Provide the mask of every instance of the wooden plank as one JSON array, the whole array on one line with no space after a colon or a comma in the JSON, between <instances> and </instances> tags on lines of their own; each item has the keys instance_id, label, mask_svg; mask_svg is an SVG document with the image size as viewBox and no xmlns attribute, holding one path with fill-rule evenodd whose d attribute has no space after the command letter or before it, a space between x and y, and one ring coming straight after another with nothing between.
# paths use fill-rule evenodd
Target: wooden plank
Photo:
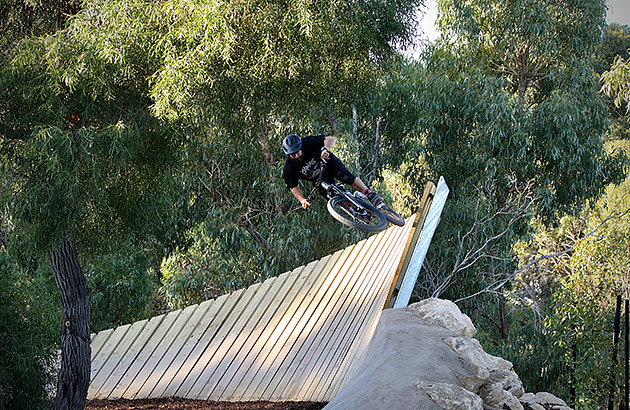
<instances>
[{"instance_id":1,"label":"wooden plank","mask_svg":"<svg viewBox=\"0 0 630 410\"><path fill-rule=\"evenodd\" d=\"M96 396L105 399L110 398L111 393L118 385L136 359L138 355L142 350L161 322L165 315L161 315L150 319L147 323L145 319L145 324L142 329L138 331L138 335L129 345L125 352L121 352L122 357L111 373L107 380L102 386Z\"/></svg>"},{"instance_id":2,"label":"wooden plank","mask_svg":"<svg viewBox=\"0 0 630 410\"><path fill-rule=\"evenodd\" d=\"M100 399L105 398L100 390L104 386L115 371L118 365L124 358L128 350L148 322L148 320L142 320L131 325L125 335L117 346L115 350L113 350L107 360L102 366L98 376L90 382L90 388L93 389L93 397Z\"/></svg>"},{"instance_id":3,"label":"wooden plank","mask_svg":"<svg viewBox=\"0 0 630 410\"><path fill-rule=\"evenodd\" d=\"M116 348L131 326L130 324L116 328L101 349L98 356L91 362L91 382L88 391L88 395L90 397L98 391L98 388L93 387L92 383L96 378L105 377L101 375L104 366L112 353Z\"/></svg>"},{"instance_id":4,"label":"wooden plank","mask_svg":"<svg viewBox=\"0 0 630 410\"><path fill-rule=\"evenodd\" d=\"M384 307L385 308L393 306L393 300L398 294L403 277L401 273L406 271L422 229L436 190L435 185L431 182L427 182L419 208L415 215L412 231L408 238L403 254L391 284Z\"/></svg>"},{"instance_id":5,"label":"wooden plank","mask_svg":"<svg viewBox=\"0 0 630 410\"><path fill-rule=\"evenodd\" d=\"M135 363L139 368L134 367L128 374L129 376L134 375L130 381L127 377L120 382L120 387L124 387L124 391L120 394L121 398L133 399L158 365L163 356L164 352L168 350L175 336L184 325L190 316L188 312L199 307L196 305L183 310L178 310L167 313L152 338ZM109 396L118 395L117 390ZM177 327L176 320L179 325Z\"/></svg>"},{"instance_id":6,"label":"wooden plank","mask_svg":"<svg viewBox=\"0 0 630 410\"><path fill-rule=\"evenodd\" d=\"M379 277L379 272L384 266L385 262L390 254L390 249L396 245L392 240L402 229L397 227L388 229L387 234L367 262L359 272L360 276L351 292L338 301L339 306L332 317L330 327L324 335L316 352L311 370L302 387L297 394L298 398L304 396L308 400L316 395L319 387L331 379L330 374L338 364L340 354L345 352L343 348L345 340L350 337L354 338L355 334L352 330L365 310L364 306L369 295L369 290L374 287L374 283Z\"/></svg>"},{"instance_id":7,"label":"wooden plank","mask_svg":"<svg viewBox=\"0 0 630 410\"><path fill-rule=\"evenodd\" d=\"M449 193L449 189L443 177L440 177L435 195L423 226L422 231L415 248L407 270L404 273L404 277L393 307L403 307L407 306L429 246L440 219L442 211Z\"/></svg>"},{"instance_id":8,"label":"wooden plank","mask_svg":"<svg viewBox=\"0 0 630 410\"><path fill-rule=\"evenodd\" d=\"M186 344L190 343L190 339L195 337L200 321L218 311L226 304L229 299L229 294L215 299L212 303L203 303L199 305L195 305L193 309L186 308L174 324L169 332L165 337L167 348L156 350L156 355L161 357L155 368L151 373L135 396L135 398L151 398L158 397L167 387L171 380L172 376L179 368L186 355Z\"/></svg>"},{"instance_id":9,"label":"wooden plank","mask_svg":"<svg viewBox=\"0 0 630 410\"><path fill-rule=\"evenodd\" d=\"M344 315L344 306L358 288L358 284L366 279L365 274L365 267L388 238L389 230L371 238L371 241L364 246L365 253L359 256L349 268L343 279L325 301L322 302L312 316L310 326L305 329L305 340L300 350L292 357L288 358L284 373L280 382L270 398L272 400L278 400L290 397L298 388L302 386L307 376L313 374L316 367L317 359L325 347L327 338L334 337L335 327L335 321L341 320Z\"/></svg>"},{"instance_id":10,"label":"wooden plank","mask_svg":"<svg viewBox=\"0 0 630 410\"><path fill-rule=\"evenodd\" d=\"M278 305L282 302L293 285L295 276L281 275L273 282L265 281L265 285L270 286L265 298L260 304L260 309L257 309L251 317L246 327L241 333L235 342L228 356L230 361L224 369L218 369L214 376L214 379L209 380L204 389L204 394L197 397L207 400L210 399L220 401L226 388L230 385L235 375L244 364L246 359L258 341L265 327L267 326L272 314L276 311ZM287 279L291 279L291 283L286 284Z\"/></svg>"},{"instance_id":11,"label":"wooden plank","mask_svg":"<svg viewBox=\"0 0 630 410\"><path fill-rule=\"evenodd\" d=\"M170 326L169 322L165 322L166 315L160 315L150 319L141 336L136 341L130 350L137 349L136 354L132 361L126 365L124 374L119 378L113 386L110 393L105 395L107 399L116 399L121 398L129 385L144 365L146 361L155 348L164 332L160 332L160 328ZM127 356L131 356L129 351Z\"/></svg>"},{"instance_id":12,"label":"wooden plank","mask_svg":"<svg viewBox=\"0 0 630 410\"><path fill-rule=\"evenodd\" d=\"M363 294L363 299L360 304L360 308L352 308L354 316L350 319L350 326L337 348L328 355L324 361L327 365L323 372L323 376L320 382L316 385L316 389L311 389L310 400L330 400L344 384L343 380L349 371L348 364L357 363L357 346L367 345L373 334L372 324L376 324L382 310L382 305L387 294L388 286L394 274L404 248L403 244L412 226L408 225L391 238L385 246L383 257L374 268L375 275Z\"/></svg>"},{"instance_id":13,"label":"wooden plank","mask_svg":"<svg viewBox=\"0 0 630 410\"><path fill-rule=\"evenodd\" d=\"M311 263L297 275L292 274L286 281L287 286L283 287L284 296L277 307L270 309L267 324L261 327L261 334L230 383L222 394L220 399L230 401L251 400L251 395L248 389L250 385L260 373L268 356L270 346L277 344L287 319L287 315L294 310L299 295L310 287L315 277L312 273L315 268L325 271L329 266L333 266L343 253L339 251L333 255Z\"/></svg>"},{"instance_id":14,"label":"wooden plank","mask_svg":"<svg viewBox=\"0 0 630 410\"><path fill-rule=\"evenodd\" d=\"M106 343L109 338L114 333L115 329L109 329L98 332L91 340L91 361L94 361L100 354L101 350Z\"/></svg>"},{"instance_id":15,"label":"wooden plank","mask_svg":"<svg viewBox=\"0 0 630 410\"><path fill-rule=\"evenodd\" d=\"M232 326L228 329L227 324L223 327L225 333L217 335L208 346L198 363L200 371L197 377L188 379L193 383L189 386L182 386L178 394L182 394L184 398L207 399L210 392L205 391L207 386L211 390L214 385L219 382L221 376L229 366L245 340L240 337L247 337L253 326L252 319L256 318L259 311L263 309L262 303L277 278L271 278L263 283L254 284L248 288L248 292L252 294L251 299L245 305L245 295L242 300L240 312L232 314L233 320Z\"/></svg>"},{"instance_id":16,"label":"wooden plank","mask_svg":"<svg viewBox=\"0 0 630 410\"><path fill-rule=\"evenodd\" d=\"M179 350L158 385L152 392L150 397L174 397L176 392L189 374L191 367L195 364L199 357L199 343L207 332L211 337L222 325L226 317L229 317L233 310L238 304L246 290L242 289L228 295L227 300L220 306L212 305L208 311L203 315L195 320L191 320L192 332L184 337Z\"/></svg>"},{"instance_id":17,"label":"wooden plank","mask_svg":"<svg viewBox=\"0 0 630 410\"><path fill-rule=\"evenodd\" d=\"M282 325L277 329L281 330L278 334L274 333L274 338L264 362L260 366L261 371L256 374L256 378L252 381L247 400L261 400L263 396L264 391L275 376L276 371L295 337L293 333L304 312L308 305L315 295L327 290L332 281L339 273L345 265L350 263L352 259L356 249L360 249L364 243L363 241L356 245L345 249L341 256L330 269L324 269L309 277L309 283L296 298L290 308L287 315L282 319Z\"/></svg>"}]
</instances>

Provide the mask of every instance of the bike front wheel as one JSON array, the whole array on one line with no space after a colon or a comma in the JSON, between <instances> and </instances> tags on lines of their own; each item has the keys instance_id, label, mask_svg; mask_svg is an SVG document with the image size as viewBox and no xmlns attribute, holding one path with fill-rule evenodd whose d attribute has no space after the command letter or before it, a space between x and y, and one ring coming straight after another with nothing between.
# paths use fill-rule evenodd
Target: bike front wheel
<instances>
[{"instance_id":1,"label":"bike front wheel","mask_svg":"<svg viewBox=\"0 0 630 410\"><path fill-rule=\"evenodd\" d=\"M386 205L385 205L381 208L379 208L379 210L385 217L387 221L395 225L400 226L404 226L405 224L405 220L393 209Z\"/></svg>"},{"instance_id":2,"label":"bike front wheel","mask_svg":"<svg viewBox=\"0 0 630 410\"><path fill-rule=\"evenodd\" d=\"M338 196L330 199L327 204L328 211L338 221L348 226L365 231L381 231L386 227L387 221L381 212L372 205L357 199L354 200L362 205L360 207L348 199L342 196Z\"/></svg>"}]
</instances>

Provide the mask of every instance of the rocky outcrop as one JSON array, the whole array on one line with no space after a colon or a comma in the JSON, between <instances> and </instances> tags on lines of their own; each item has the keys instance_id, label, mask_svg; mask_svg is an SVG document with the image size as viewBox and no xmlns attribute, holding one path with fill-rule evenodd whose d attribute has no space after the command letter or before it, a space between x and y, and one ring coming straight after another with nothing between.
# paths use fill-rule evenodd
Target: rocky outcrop
<instances>
[{"instance_id":1,"label":"rocky outcrop","mask_svg":"<svg viewBox=\"0 0 630 410\"><path fill-rule=\"evenodd\" d=\"M570 410L564 401L548 393L525 393L521 382L509 361L486 353L474 337L476 330L471 320L451 302L438 299L428 299L405 308L384 310L363 362L356 374L342 390L324 409L331 410L364 409L382 410L415 409L438 410L446 409L513 410Z\"/></svg>"}]
</instances>

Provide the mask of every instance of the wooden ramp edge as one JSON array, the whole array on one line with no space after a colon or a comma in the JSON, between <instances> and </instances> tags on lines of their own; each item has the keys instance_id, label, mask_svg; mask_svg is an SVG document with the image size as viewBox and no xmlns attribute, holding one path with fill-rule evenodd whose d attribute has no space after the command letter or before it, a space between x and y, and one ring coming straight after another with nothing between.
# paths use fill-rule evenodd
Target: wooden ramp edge
<instances>
[{"instance_id":1,"label":"wooden ramp edge","mask_svg":"<svg viewBox=\"0 0 630 410\"><path fill-rule=\"evenodd\" d=\"M418 216L408 218L404 227L391 227L356 244L289 272L224 296L146 320L102 331L92 336L92 365L88 399L129 399L175 397L222 401L330 401L356 371L390 294L392 283L409 248L409 243L418 223Z\"/></svg>"}]
</instances>

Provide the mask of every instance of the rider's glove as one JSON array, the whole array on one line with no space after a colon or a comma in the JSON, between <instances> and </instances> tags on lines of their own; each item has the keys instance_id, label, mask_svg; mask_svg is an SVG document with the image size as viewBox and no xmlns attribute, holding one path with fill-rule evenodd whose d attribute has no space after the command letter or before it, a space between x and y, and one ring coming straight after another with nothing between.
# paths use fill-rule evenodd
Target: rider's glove
<instances>
[{"instance_id":1,"label":"rider's glove","mask_svg":"<svg viewBox=\"0 0 630 410\"><path fill-rule=\"evenodd\" d=\"M320 151L320 155L321 159L325 162L330 158L330 151L326 147L322 147Z\"/></svg>"}]
</instances>

